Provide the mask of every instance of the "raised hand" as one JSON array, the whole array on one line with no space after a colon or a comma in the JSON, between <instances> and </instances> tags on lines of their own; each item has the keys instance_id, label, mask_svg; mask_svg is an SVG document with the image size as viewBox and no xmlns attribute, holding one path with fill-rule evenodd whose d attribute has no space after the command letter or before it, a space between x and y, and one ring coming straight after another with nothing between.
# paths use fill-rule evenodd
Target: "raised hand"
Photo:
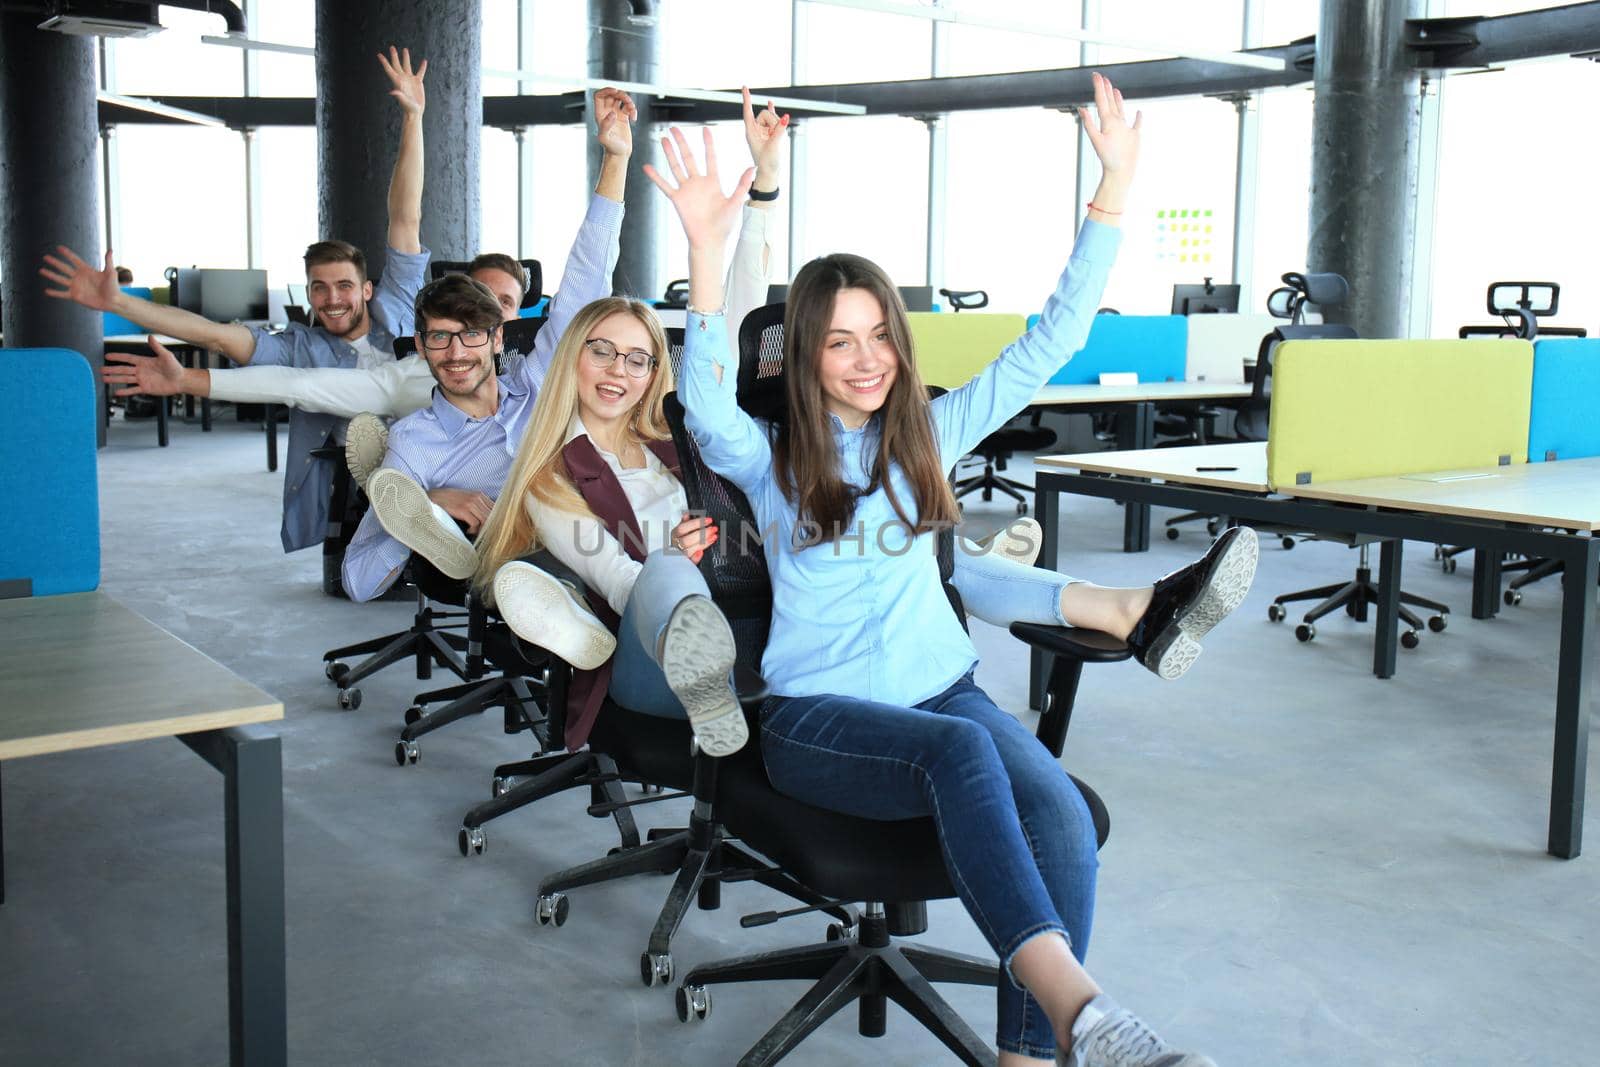
<instances>
[{"instance_id":1,"label":"raised hand","mask_svg":"<svg viewBox=\"0 0 1600 1067\"><path fill-rule=\"evenodd\" d=\"M1131 125L1127 122L1122 94L1109 80L1099 73L1092 73L1095 96L1095 118L1084 108L1077 109L1083 126L1100 161L1106 178L1130 182L1137 164L1142 113L1136 112Z\"/></svg>"},{"instance_id":2,"label":"raised hand","mask_svg":"<svg viewBox=\"0 0 1600 1067\"><path fill-rule=\"evenodd\" d=\"M120 292L111 249L106 252L104 269L98 271L66 246L58 246L59 257L48 253L44 257L45 266L38 272L56 287L44 289L47 296L70 300L94 310L112 311Z\"/></svg>"},{"instance_id":3,"label":"raised hand","mask_svg":"<svg viewBox=\"0 0 1600 1067\"><path fill-rule=\"evenodd\" d=\"M719 250L731 231L755 176L755 168L744 170L731 195L724 195L720 183L711 129L704 128L705 173L700 173L683 132L672 126L670 136L661 138L663 153L676 184L671 183L649 164L644 165L643 171L673 203L691 247L715 247Z\"/></svg>"},{"instance_id":4,"label":"raised hand","mask_svg":"<svg viewBox=\"0 0 1600 1067\"><path fill-rule=\"evenodd\" d=\"M148 340L153 356L116 352L105 352L106 362L101 371L101 379L109 385L119 386L113 394L116 398L135 395L166 396L180 394L184 368L170 350L150 336Z\"/></svg>"},{"instance_id":5,"label":"raised hand","mask_svg":"<svg viewBox=\"0 0 1600 1067\"><path fill-rule=\"evenodd\" d=\"M637 119L637 109L629 94L613 87L604 87L594 94L594 113L598 142L608 156L627 157L632 153L631 124Z\"/></svg>"},{"instance_id":6,"label":"raised hand","mask_svg":"<svg viewBox=\"0 0 1600 1067\"><path fill-rule=\"evenodd\" d=\"M781 149L791 117L786 113L780 117L770 102L758 115L754 110L749 87L743 87L743 118L746 138L759 178L776 181L781 164Z\"/></svg>"},{"instance_id":7,"label":"raised hand","mask_svg":"<svg viewBox=\"0 0 1600 1067\"><path fill-rule=\"evenodd\" d=\"M428 65L426 59L422 60L419 67L413 73L411 56L408 48L398 50L392 45L386 58L382 53L377 54L378 61L394 87L388 93L394 97L407 115L421 115L425 109L425 96L424 79Z\"/></svg>"}]
</instances>

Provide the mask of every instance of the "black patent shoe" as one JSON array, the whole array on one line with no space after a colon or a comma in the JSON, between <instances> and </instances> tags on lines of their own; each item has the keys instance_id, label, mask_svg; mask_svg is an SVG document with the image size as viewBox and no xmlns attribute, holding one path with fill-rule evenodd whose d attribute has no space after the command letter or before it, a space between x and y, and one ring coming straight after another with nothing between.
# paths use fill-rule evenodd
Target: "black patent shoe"
<instances>
[{"instance_id":1,"label":"black patent shoe","mask_svg":"<svg viewBox=\"0 0 1600 1067\"><path fill-rule=\"evenodd\" d=\"M1126 640L1139 662L1165 680L1177 679L1193 665L1201 650L1199 640L1242 602L1252 583L1258 559L1258 543L1255 531L1247 527L1232 527L1224 531L1200 559L1157 580L1150 605Z\"/></svg>"}]
</instances>

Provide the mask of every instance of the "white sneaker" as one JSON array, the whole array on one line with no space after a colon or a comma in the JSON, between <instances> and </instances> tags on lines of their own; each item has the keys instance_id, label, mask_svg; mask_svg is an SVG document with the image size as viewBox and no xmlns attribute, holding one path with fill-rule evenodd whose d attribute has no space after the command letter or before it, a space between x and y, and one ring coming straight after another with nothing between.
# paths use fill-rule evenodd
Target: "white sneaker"
<instances>
[{"instance_id":1,"label":"white sneaker","mask_svg":"<svg viewBox=\"0 0 1600 1067\"><path fill-rule=\"evenodd\" d=\"M399 471L391 468L379 468L368 478L367 493L380 524L391 536L429 561L442 573L453 579L470 578L478 565L474 547L449 513L434 503L417 483Z\"/></svg>"},{"instance_id":2,"label":"white sneaker","mask_svg":"<svg viewBox=\"0 0 1600 1067\"><path fill-rule=\"evenodd\" d=\"M675 607L659 642L658 661L670 689L684 706L700 749L715 758L735 754L749 739L743 712L731 685L730 677L736 658L735 640L725 617L712 601L703 596L688 596Z\"/></svg>"},{"instance_id":3,"label":"white sneaker","mask_svg":"<svg viewBox=\"0 0 1600 1067\"><path fill-rule=\"evenodd\" d=\"M1020 517L1008 523L993 535L984 546L986 552L1002 556L1025 566L1033 566L1042 548L1042 527L1033 517Z\"/></svg>"},{"instance_id":4,"label":"white sneaker","mask_svg":"<svg viewBox=\"0 0 1600 1067\"><path fill-rule=\"evenodd\" d=\"M364 411L351 418L346 428L345 460L349 471L356 484L365 489L370 476L381 464L387 450L388 426L379 416Z\"/></svg>"},{"instance_id":5,"label":"white sneaker","mask_svg":"<svg viewBox=\"0 0 1600 1067\"><path fill-rule=\"evenodd\" d=\"M605 663L615 651L616 638L605 625L576 599L568 587L541 569L525 562L513 561L498 569L493 585L495 602L498 612L517 636L549 651L578 669L594 669Z\"/></svg>"},{"instance_id":6,"label":"white sneaker","mask_svg":"<svg viewBox=\"0 0 1600 1067\"><path fill-rule=\"evenodd\" d=\"M1072 1028L1071 1050L1063 1051L1058 1048L1056 1059L1057 1067L1217 1067L1211 1058L1196 1054L1180 1052L1171 1048L1142 1021L1127 1010L1119 1007L1105 994L1099 994L1082 1009Z\"/></svg>"}]
</instances>

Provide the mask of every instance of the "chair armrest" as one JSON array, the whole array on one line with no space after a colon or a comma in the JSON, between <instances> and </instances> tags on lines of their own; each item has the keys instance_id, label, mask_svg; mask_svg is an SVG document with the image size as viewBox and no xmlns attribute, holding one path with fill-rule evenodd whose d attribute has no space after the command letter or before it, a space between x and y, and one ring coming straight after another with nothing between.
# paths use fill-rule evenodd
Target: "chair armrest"
<instances>
[{"instance_id":1,"label":"chair armrest","mask_svg":"<svg viewBox=\"0 0 1600 1067\"><path fill-rule=\"evenodd\" d=\"M1086 662L1117 662L1131 657L1132 651L1125 642L1104 632L1075 627L1048 626L1034 623L1014 622L1009 627L1011 634L1030 645L1033 649Z\"/></svg>"},{"instance_id":2,"label":"chair armrest","mask_svg":"<svg viewBox=\"0 0 1600 1067\"><path fill-rule=\"evenodd\" d=\"M733 673L733 682L736 695L742 706L748 711L754 711L771 693L764 678L756 672L736 663Z\"/></svg>"}]
</instances>

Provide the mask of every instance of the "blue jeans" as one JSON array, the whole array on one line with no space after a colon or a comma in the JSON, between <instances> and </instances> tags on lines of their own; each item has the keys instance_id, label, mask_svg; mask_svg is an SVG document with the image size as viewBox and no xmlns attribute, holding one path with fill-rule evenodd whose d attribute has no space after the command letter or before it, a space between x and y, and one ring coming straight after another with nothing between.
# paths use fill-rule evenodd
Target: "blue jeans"
<instances>
[{"instance_id":1,"label":"blue jeans","mask_svg":"<svg viewBox=\"0 0 1600 1067\"><path fill-rule=\"evenodd\" d=\"M1060 594L1067 585L1081 581L1052 570L1024 565L997 553L970 554L958 539L951 582L960 594L964 606L971 615L997 626L1005 627L1014 621L1058 626L1067 625L1060 612Z\"/></svg>"},{"instance_id":2,"label":"blue jeans","mask_svg":"<svg viewBox=\"0 0 1600 1067\"><path fill-rule=\"evenodd\" d=\"M1000 709L967 675L944 692L911 708L834 695L770 698L762 710L761 745L769 777L779 792L821 807L879 821L932 815L951 880L962 902L1004 965L998 988L998 1046L1004 1051L1046 1059L1054 1054L1054 1033L1041 1005L1012 979L1009 965L1017 949L1031 937L1053 932L1066 936L1080 962L1089 942L1098 862L1094 825L1086 801L1049 751L1016 719Z\"/></svg>"},{"instance_id":3,"label":"blue jeans","mask_svg":"<svg viewBox=\"0 0 1600 1067\"><path fill-rule=\"evenodd\" d=\"M657 640L677 604L690 595L709 596L709 590L696 565L681 553L659 550L649 554L629 596L618 631L609 693L618 704L631 710L664 717L687 718L681 703L668 687L655 655Z\"/></svg>"}]
</instances>

